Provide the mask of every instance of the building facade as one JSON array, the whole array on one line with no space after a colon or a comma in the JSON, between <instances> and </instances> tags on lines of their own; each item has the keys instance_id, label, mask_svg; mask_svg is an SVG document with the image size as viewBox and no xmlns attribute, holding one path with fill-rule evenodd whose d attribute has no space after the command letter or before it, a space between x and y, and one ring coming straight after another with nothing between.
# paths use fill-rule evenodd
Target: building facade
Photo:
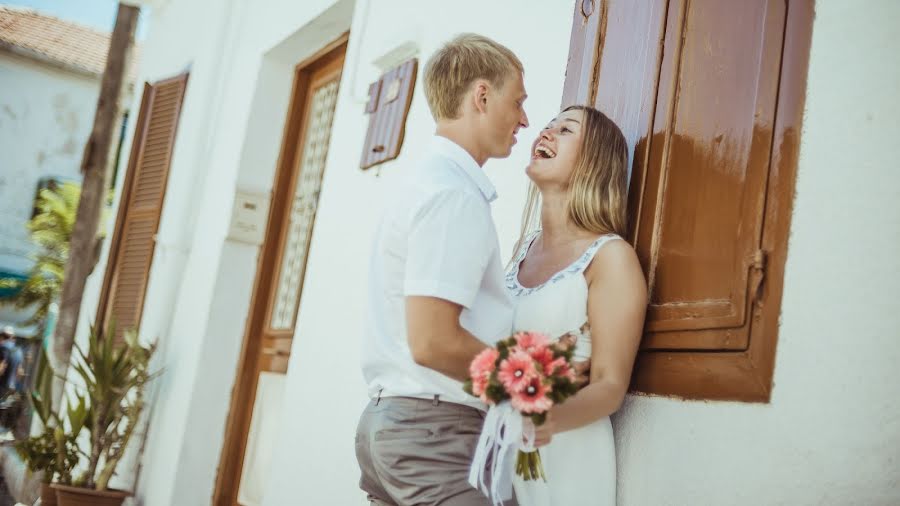
<instances>
[{"instance_id":1,"label":"building facade","mask_svg":"<svg viewBox=\"0 0 900 506\"><path fill-rule=\"evenodd\" d=\"M142 58L141 80L149 83L134 110L143 111L131 131L131 153L117 192L119 216L110 229L111 245L89 282L81 318L82 338L89 322L126 313L145 339L159 339L161 370L140 455L123 479L143 505L363 504L353 446L356 421L367 399L358 368L370 240L390 185L415 166L434 129L420 82L411 72L457 32L480 32L509 46L524 61L530 126L509 158L485 165L501 196L492 208L505 255L511 255L527 186L524 172L530 141L563 103L594 102L621 124L632 147L631 201L635 243L653 285L647 334L635 378L635 390L615 417L620 505L695 504L893 504L900 501L900 395L891 373L900 356L895 286L900 280L900 209L896 166L900 69L888 63L900 45L891 23L900 12L896 3L884 0L860 9L842 2L743 2L738 14L715 2L453 2L170 0L155 3Z\"/></svg>"}]
</instances>

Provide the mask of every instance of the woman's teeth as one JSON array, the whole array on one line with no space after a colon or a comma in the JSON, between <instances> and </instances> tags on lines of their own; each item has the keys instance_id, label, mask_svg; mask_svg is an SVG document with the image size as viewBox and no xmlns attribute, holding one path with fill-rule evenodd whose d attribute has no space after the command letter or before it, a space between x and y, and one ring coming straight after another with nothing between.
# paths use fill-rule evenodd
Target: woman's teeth
<instances>
[{"instance_id":1,"label":"woman's teeth","mask_svg":"<svg viewBox=\"0 0 900 506\"><path fill-rule=\"evenodd\" d=\"M535 148L535 154L543 158L553 158L557 155L547 148L541 145L540 145Z\"/></svg>"}]
</instances>

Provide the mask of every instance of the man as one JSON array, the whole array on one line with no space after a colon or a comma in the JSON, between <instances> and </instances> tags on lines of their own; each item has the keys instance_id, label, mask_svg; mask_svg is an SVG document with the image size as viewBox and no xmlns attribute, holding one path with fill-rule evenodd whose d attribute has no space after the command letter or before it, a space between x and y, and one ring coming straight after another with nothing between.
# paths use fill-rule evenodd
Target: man
<instances>
[{"instance_id":1,"label":"man","mask_svg":"<svg viewBox=\"0 0 900 506\"><path fill-rule=\"evenodd\" d=\"M508 157L519 129L529 125L523 106L526 97L520 60L507 48L483 36L464 33L438 50L426 64L424 85L428 103L438 127L425 156L388 207L376 236L371 262L369 303L362 367L372 400L363 413L357 431L356 451L362 474L360 485L373 505L437 504L452 506L491 504L485 496L467 483L469 468L483 423L485 405L461 390L473 356L511 333L512 305L504 285L503 264L490 206L497 193L481 168L488 159Z\"/></svg>"}]
</instances>

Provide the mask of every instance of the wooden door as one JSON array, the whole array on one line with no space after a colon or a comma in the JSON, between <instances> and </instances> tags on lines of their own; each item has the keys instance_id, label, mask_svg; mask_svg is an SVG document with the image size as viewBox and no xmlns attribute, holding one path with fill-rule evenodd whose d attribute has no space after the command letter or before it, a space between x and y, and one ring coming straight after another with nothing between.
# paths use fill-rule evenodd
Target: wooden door
<instances>
[{"instance_id":1,"label":"wooden door","mask_svg":"<svg viewBox=\"0 0 900 506\"><path fill-rule=\"evenodd\" d=\"M262 420L268 411L256 401L271 398L271 392L261 392L270 385L278 385L287 371L319 196L346 47L346 36L327 47L318 57L297 67L278 171L276 175L265 240L261 251L242 355L235 386L218 476L214 504L225 506L253 504L253 500L240 498L253 496L252 485L247 485L246 472L255 472L259 453L248 447L248 436L253 433L252 441L269 436L258 431L271 429L270 420Z\"/></svg>"}]
</instances>

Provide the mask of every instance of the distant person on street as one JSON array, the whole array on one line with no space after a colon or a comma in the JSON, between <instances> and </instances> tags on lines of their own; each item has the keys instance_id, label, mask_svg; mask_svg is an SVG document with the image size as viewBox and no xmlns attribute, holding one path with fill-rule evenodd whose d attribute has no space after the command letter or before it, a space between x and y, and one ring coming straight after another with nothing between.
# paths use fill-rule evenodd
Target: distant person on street
<instances>
[{"instance_id":1,"label":"distant person on street","mask_svg":"<svg viewBox=\"0 0 900 506\"><path fill-rule=\"evenodd\" d=\"M24 358L20 347L17 346L15 331L10 325L0 330L0 398L5 398L18 391L19 378L23 375L23 364Z\"/></svg>"}]
</instances>

